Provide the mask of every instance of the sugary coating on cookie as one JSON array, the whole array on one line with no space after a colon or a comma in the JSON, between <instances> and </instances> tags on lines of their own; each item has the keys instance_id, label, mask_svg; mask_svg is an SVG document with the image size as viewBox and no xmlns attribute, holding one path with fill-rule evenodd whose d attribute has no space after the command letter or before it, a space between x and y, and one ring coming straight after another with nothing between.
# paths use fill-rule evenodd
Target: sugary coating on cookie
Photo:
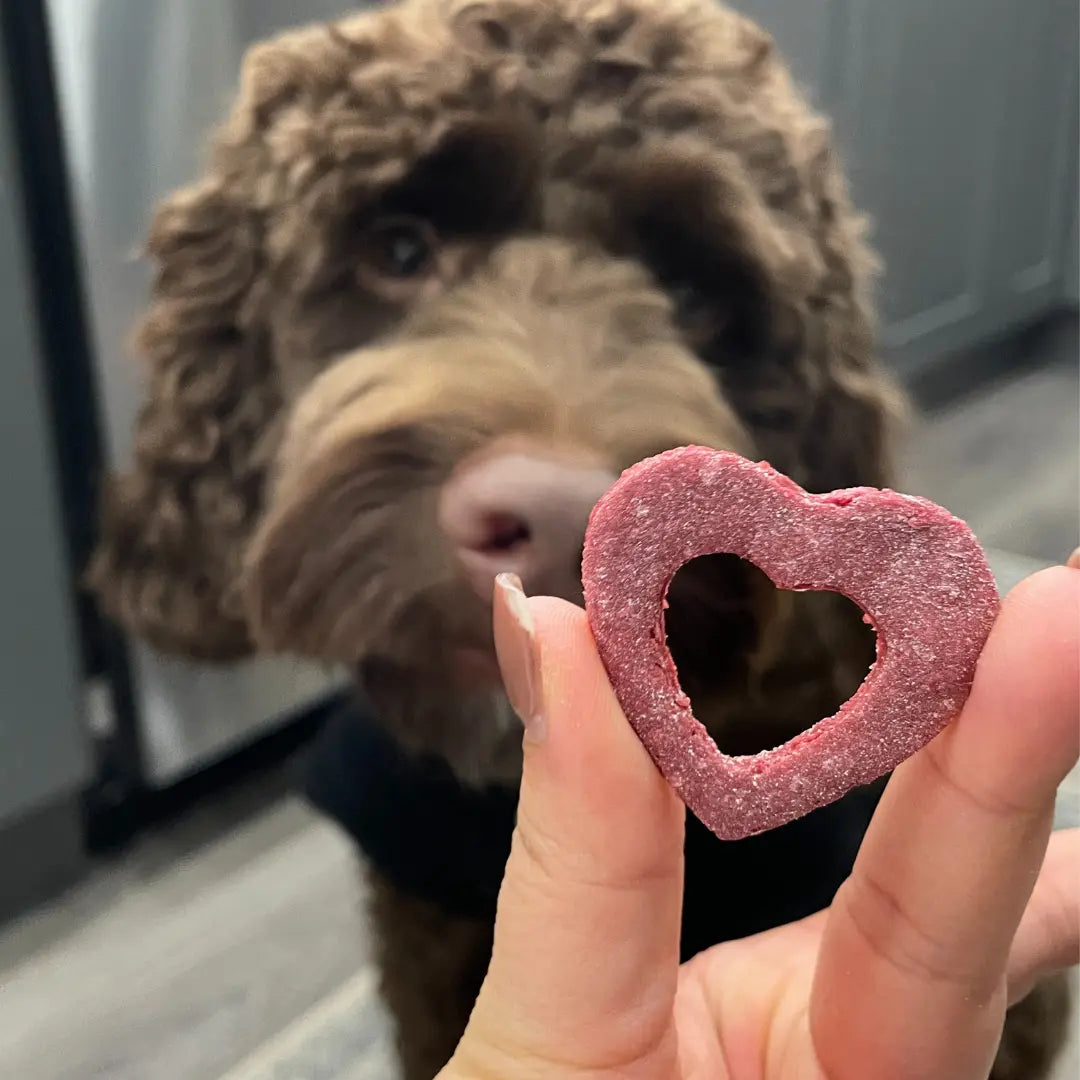
<instances>
[{"instance_id":1,"label":"sugary coating on cookie","mask_svg":"<svg viewBox=\"0 0 1080 1080\"><path fill-rule=\"evenodd\" d=\"M582 570L586 607L597 646L624 712L666 778L700 820L723 839L739 839L789 822L890 771L929 741L958 713L970 690L975 667L1000 605L995 583L983 553L967 525L930 501L886 490L857 488L813 496L765 463L753 463L730 452L688 446L650 458L629 469L593 510L586 538ZM724 756L691 711L666 644L663 610L668 587L679 568L697 556L714 553L733 553L760 567L780 589L838 591L860 606L877 633L877 659L864 683L840 710L783 746L751 756Z\"/></svg>"}]
</instances>

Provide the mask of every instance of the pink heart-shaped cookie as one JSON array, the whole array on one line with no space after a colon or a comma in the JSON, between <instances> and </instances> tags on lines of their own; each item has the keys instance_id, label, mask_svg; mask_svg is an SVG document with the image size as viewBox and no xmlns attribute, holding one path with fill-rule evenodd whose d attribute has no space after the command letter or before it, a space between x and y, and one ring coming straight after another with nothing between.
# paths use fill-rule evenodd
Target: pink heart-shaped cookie
<instances>
[{"instance_id":1,"label":"pink heart-shaped cookie","mask_svg":"<svg viewBox=\"0 0 1080 1080\"><path fill-rule=\"evenodd\" d=\"M732 453L690 446L652 457L629 469L594 508L586 538L582 570L586 607L596 643L621 707L662 773L698 818L722 839L738 839L785 824L887 773L933 738L959 711L969 692L977 661L1000 606L993 576L969 527L928 500L866 487L813 496L766 464L750 462ZM677 570L695 557L713 553L735 554L760 567L780 589L838 591L859 605L877 633L877 659L865 681L839 711L784 745L750 757L724 756L691 711L666 644L663 611L667 590Z\"/></svg>"}]
</instances>

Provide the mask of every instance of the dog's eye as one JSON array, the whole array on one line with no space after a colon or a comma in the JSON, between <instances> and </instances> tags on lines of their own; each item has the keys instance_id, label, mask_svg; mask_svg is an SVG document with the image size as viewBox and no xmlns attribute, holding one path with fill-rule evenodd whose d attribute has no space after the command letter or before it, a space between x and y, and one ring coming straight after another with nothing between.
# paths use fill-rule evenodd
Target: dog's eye
<instances>
[{"instance_id":1,"label":"dog's eye","mask_svg":"<svg viewBox=\"0 0 1080 1080\"><path fill-rule=\"evenodd\" d=\"M434 231L427 223L417 218L405 217L393 217L376 221L367 231L365 249L371 269L385 277L397 279L410 279L425 275L433 269L434 265L437 241Z\"/></svg>"},{"instance_id":2,"label":"dog's eye","mask_svg":"<svg viewBox=\"0 0 1080 1080\"><path fill-rule=\"evenodd\" d=\"M682 280L665 283L668 294L673 302L677 321L690 344L695 348L702 348L715 338L722 328L723 320L715 302L697 282Z\"/></svg>"},{"instance_id":3,"label":"dog's eye","mask_svg":"<svg viewBox=\"0 0 1080 1080\"><path fill-rule=\"evenodd\" d=\"M668 291L674 303L679 319L686 321L697 322L711 314L712 303L702 287L695 282L683 281L678 281L668 285Z\"/></svg>"},{"instance_id":4,"label":"dog's eye","mask_svg":"<svg viewBox=\"0 0 1080 1080\"><path fill-rule=\"evenodd\" d=\"M669 292L680 315L685 315L695 311L704 305L704 298L700 289L693 283L681 281L669 284Z\"/></svg>"}]
</instances>

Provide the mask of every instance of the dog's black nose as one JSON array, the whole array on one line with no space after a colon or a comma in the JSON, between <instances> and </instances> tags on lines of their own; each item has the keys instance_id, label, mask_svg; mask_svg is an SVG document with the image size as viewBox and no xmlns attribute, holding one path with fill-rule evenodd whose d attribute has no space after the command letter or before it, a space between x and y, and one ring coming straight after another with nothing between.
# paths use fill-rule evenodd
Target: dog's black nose
<instances>
[{"instance_id":1,"label":"dog's black nose","mask_svg":"<svg viewBox=\"0 0 1080 1080\"><path fill-rule=\"evenodd\" d=\"M615 474L593 463L540 447L518 444L480 454L462 464L443 488L439 521L474 589L487 600L491 596L495 575L509 571L519 575L530 593L556 596L581 602L580 562L584 533L592 507L616 479Z\"/></svg>"}]
</instances>

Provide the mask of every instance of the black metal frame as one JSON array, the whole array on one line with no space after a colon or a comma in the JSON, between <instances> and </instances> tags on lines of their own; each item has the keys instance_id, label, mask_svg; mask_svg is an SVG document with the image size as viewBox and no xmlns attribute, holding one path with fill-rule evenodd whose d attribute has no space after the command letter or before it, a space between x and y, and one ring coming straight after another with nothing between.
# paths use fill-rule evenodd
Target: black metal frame
<instances>
[{"instance_id":1,"label":"black metal frame","mask_svg":"<svg viewBox=\"0 0 1080 1080\"><path fill-rule=\"evenodd\" d=\"M48 15L43 0L20 0L16 3L0 3L0 45L6 62L7 84L2 89L12 113L21 203L35 318L44 364L55 463L78 628L84 679L105 678L112 694L116 724L109 736L95 740L96 775L85 793L87 838L93 848L125 840L137 826L139 804L146 789L142 747L133 699L128 647L123 635L103 618L80 580L95 541L99 481L105 460L92 346L84 298L82 267L69 180L66 147L55 76Z\"/></svg>"}]
</instances>

